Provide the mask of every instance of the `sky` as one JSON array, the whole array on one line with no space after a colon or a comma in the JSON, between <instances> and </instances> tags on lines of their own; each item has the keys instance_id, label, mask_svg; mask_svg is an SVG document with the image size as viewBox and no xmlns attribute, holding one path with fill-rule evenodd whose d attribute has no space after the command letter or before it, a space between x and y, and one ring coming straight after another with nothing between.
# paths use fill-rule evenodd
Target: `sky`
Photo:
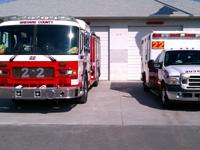
<instances>
[{"instance_id":1,"label":"sky","mask_svg":"<svg viewBox=\"0 0 200 150\"><path fill-rule=\"evenodd\" d=\"M13 1L17 1L15 0L0 0L0 4L8 3Z\"/></svg>"}]
</instances>

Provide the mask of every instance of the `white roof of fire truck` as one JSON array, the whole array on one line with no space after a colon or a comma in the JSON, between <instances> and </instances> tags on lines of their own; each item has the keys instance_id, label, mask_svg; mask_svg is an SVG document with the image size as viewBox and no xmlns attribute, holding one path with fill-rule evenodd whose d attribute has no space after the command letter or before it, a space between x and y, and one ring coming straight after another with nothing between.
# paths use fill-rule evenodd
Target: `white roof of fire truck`
<instances>
[{"instance_id":1,"label":"white roof of fire truck","mask_svg":"<svg viewBox=\"0 0 200 150\"><path fill-rule=\"evenodd\" d=\"M72 17L60 16L36 16L38 17L32 16L11 16L9 17L5 17L2 21L0 25L1 26L5 26L22 25L36 25L34 24L41 25L63 25L76 26L80 28L89 32L90 32L90 28L88 24L84 21L79 19L76 19Z\"/></svg>"}]
</instances>

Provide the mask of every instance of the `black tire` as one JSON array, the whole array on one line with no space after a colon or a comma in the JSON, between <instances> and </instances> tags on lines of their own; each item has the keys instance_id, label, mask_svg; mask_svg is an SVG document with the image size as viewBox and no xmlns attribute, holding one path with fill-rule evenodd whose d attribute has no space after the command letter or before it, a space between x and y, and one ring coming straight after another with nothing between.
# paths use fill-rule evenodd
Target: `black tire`
<instances>
[{"instance_id":1,"label":"black tire","mask_svg":"<svg viewBox=\"0 0 200 150\"><path fill-rule=\"evenodd\" d=\"M149 88L144 82L143 85L143 89L145 92L149 92L150 89Z\"/></svg>"},{"instance_id":2,"label":"black tire","mask_svg":"<svg viewBox=\"0 0 200 150\"><path fill-rule=\"evenodd\" d=\"M97 87L99 85L99 81L95 81L93 84L94 87Z\"/></svg>"},{"instance_id":3,"label":"black tire","mask_svg":"<svg viewBox=\"0 0 200 150\"><path fill-rule=\"evenodd\" d=\"M162 105L164 109L168 109L171 108L171 103L167 95L166 91L166 87L164 86L163 85L161 93L161 97Z\"/></svg>"},{"instance_id":4,"label":"black tire","mask_svg":"<svg viewBox=\"0 0 200 150\"><path fill-rule=\"evenodd\" d=\"M99 84L100 71L100 69L98 69L98 75L97 79L93 84L94 87L97 87Z\"/></svg>"},{"instance_id":5,"label":"black tire","mask_svg":"<svg viewBox=\"0 0 200 150\"><path fill-rule=\"evenodd\" d=\"M149 88L146 84L146 77L145 73L142 73L142 77L143 85L143 89L145 92L149 92Z\"/></svg>"},{"instance_id":6,"label":"black tire","mask_svg":"<svg viewBox=\"0 0 200 150\"><path fill-rule=\"evenodd\" d=\"M82 88L83 94L78 100L78 103L83 104L85 104L87 102L88 92L88 82L86 74L83 78L83 84L82 82L83 86Z\"/></svg>"},{"instance_id":7,"label":"black tire","mask_svg":"<svg viewBox=\"0 0 200 150\"><path fill-rule=\"evenodd\" d=\"M19 107L23 105L23 101L21 100L12 99L12 103L13 103L15 107Z\"/></svg>"},{"instance_id":8,"label":"black tire","mask_svg":"<svg viewBox=\"0 0 200 150\"><path fill-rule=\"evenodd\" d=\"M94 87L97 87L99 84L99 77L93 84Z\"/></svg>"}]
</instances>

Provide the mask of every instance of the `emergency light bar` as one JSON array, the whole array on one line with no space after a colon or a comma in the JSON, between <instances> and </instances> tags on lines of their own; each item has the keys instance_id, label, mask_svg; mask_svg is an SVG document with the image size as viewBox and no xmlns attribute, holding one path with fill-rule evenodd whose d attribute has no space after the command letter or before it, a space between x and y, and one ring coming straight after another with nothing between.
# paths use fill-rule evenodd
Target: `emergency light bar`
<instances>
[{"instance_id":1,"label":"emergency light bar","mask_svg":"<svg viewBox=\"0 0 200 150\"><path fill-rule=\"evenodd\" d=\"M162 33L155 33L151 36L154 38L200 38L200 34L186 33L172 33L168 34L164 33L160 34Z\"/></svg>"},{"instance_id":2,"label":"emergency light bar","mask_svg":"<svg viewBox=\"0 0 200 150\"><path fill-rule=\"evenodd\" d=\"M69 21L73 21L77 22L75 18L66 16L9 16L11 17L6 17L2 20L7 21L11 21L26 20L62 20Z\"/></svg>"},{"instance_id":3,"label":"emergency light bar","mask_svg":"<svg viewBox=\"0 0 200 150\"><path fill-rule=\"evenodd\" d=\"M181 37L181 34L180 34L174 33L176 34L170 34L169 37Z\"/></svg>"}]
</instances>

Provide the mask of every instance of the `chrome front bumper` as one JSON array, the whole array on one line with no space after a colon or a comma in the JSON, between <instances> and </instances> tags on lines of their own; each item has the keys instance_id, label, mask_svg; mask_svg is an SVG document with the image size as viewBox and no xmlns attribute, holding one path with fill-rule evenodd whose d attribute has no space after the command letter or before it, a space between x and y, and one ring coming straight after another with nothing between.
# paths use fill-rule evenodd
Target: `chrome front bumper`
<instances>
[{"instance_id":1,"label":"chrome front bumper","mask_svg":"<svg viewBox=\"0 0 200 150\"><path fill-rule=\"evenodd\" d=\"M193 102L197 101L195 102L199 101L200 103L200 92L189 91L185 92L179 92L167 91L167 95L170 100L175 101L190 101L192 102L195 101Z\"/></svg>"},{"instance_id":2,"label":"chrome front bumper","mask_svg":"<svg viewBox=\"0 0 200 150\"><path fill-rule=\"evenodd\" d=\"M31 100L36 99L40 100L51 99L68 99L81 97L83 94L83 92L78 87L74 88L68 88L70 87L64 88L60 88L62 87L56 88L55 87L49 88L33 88L35 87L27 88L12 88L0 87L0 99L14 99Z\"/></svg>"}]
</instances>

